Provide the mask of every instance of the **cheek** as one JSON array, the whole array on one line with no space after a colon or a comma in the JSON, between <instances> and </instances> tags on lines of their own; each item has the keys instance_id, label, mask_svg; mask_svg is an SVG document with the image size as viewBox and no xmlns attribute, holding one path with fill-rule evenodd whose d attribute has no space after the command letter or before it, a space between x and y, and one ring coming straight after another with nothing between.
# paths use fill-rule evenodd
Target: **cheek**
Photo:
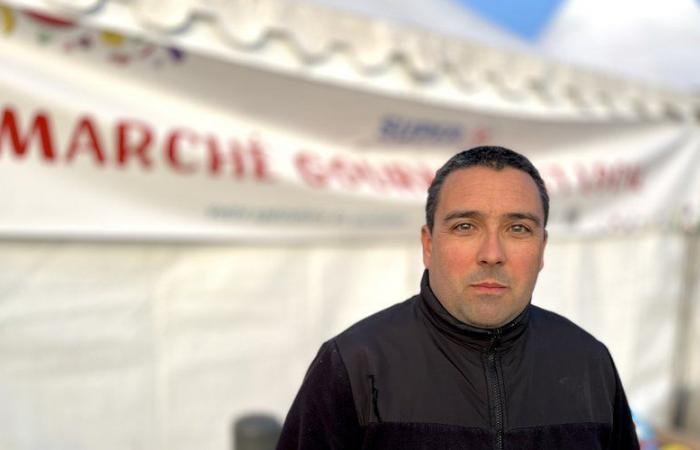
<instances>
[{"instance_id":1,"label":"cheek","mask_svg":"<svg viewBox=\"0 0 700 450\"><path fill-rule=\"evenodd\" d=\"M515 249L510 256L510 261L513 272L524 280L535 279L540 270L542 261L542 251L539 247L535 248L528 247Z\"/></svg>"},{"instance_id":2,"label":"cheek","mask_svg":"<svg viewBox=\"0 0 700 450\"><path fill-rule=\"evenodd\" d=\"M441 264L446 271L456 273L464 272L467 267L475 260L475 252L467 242L453 242L442 246L440 254Z\"/></svg>"}]
</instances>

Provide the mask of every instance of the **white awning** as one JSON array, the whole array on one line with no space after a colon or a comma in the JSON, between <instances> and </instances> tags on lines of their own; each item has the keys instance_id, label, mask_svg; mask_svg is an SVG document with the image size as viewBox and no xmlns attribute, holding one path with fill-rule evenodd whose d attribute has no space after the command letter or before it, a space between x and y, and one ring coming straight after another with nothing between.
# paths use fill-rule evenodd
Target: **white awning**
<instances>
[{"instance_id":1,"label":"white awning","mask_svg":"<svg viewBox=\"0 0 700 450\"><path fill-rule=\"evenodd\" d=\"M690 94L637 83L518 53L490 48L423 30L389 23L359 15L292 0L141 0L10 0L6 4L70 18L83 24L138 35L157 42L175 44L200 53L235 62L345 86L450 106L475 108L492 113L563 120L677 120L691 115L700 102Z\"/></svg>"}]
</instances>

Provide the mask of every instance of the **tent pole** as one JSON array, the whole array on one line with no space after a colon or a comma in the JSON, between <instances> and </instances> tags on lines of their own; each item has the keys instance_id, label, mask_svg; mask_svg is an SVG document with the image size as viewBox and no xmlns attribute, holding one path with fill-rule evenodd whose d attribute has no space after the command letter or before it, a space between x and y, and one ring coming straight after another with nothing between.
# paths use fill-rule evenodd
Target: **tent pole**
<instances>
[{"instance_id":1,"label":"tent pole","mask_svg":"<svg viewBox=\"0 0 700 450\"><path fill-rule=\"evenodd\" d=\"M674 428L683 429L686 425L691 393L691 386L688 374L692 348L690 344L694 330L695 303L697 284L696 280L700 268L699 261L700 235L699 230L687 230L683 232L686 249L684 263L684 272L678 314L678 325L675 342L675 351L673 365L673 407L672 424Z\"/></svg>"}]
</instances>

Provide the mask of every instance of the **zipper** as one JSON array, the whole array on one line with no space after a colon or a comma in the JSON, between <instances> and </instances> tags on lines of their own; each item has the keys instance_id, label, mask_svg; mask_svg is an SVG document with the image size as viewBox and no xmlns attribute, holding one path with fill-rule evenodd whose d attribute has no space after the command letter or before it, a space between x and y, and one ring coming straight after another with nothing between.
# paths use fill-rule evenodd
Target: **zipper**
<instances>
[{"instance_id":1,"label":"zipper","mask_svg":"<svg viewBox=\"0 0 700 450\"><path fill-rule=\"evenodd\" d=\"M495 349L499 342L500 338L500 330L497 328L495 335L492 339L491 344L487 352L486 358L487 362L487 380L490 399L491 397L491 410L495 433L495 444L494 448L497 450L503 450L504 415L503 410L503 400L500 387L500 376L497 363L496 351Z\"/></svg>"}]
</instances>

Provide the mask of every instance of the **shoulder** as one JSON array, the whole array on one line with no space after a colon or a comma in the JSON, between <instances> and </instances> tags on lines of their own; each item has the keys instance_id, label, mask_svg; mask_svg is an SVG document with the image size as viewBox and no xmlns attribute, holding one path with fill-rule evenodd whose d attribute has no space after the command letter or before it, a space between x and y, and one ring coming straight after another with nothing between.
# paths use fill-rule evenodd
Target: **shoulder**
<instances>
[{"instance_id":1,"label":"shoulder","mask_svg":"<svg viewBox=\"0 0 700 450\"><path fill-rule=\"evenodd\" d=\"M530 327L533 333L536 337L540 337L539 342L554 349L559 348L568 352L572 352L580 356L586 356L593 358L602 362L609 363L610 359L609 352L605 345L584 329L565 317L554 312L532 305L531 310Z\"/></svg>"},{"instance_id":2,"label":"shoulder","mask_svg":"<svg viewBox=\"0 0 700 450\"><path fill-rule=\"evenodd\" d=\"M418 320L415 307L419 297L415 296L402 302L389 307L367 317L356 323L341 333L334 339L342 352L358 347L365 348L370 347L375 343L391 341L411 333L416 327Z\"/></svg>"},{"instance_id":3,"label":"shoulder","mask_svg":"<svg viewBox=\"0 0 700 450\"><path fill-rule=\"evenodd\" d=\"M582 344L597 345L603 345L595 337L581 327L562 315L556 313L537 306L532 305L530 308L530 326L536 331L555 337L565 337L569 339L574 339Z\"/></svg>"},{"instance_id":4,"label":"shoulder","mask_svg":"<svg viewBox=\"0 0 700 450\"><path fill-rule=\"evenodd\" d=\"M425 339L425 327L419 312L418 303L421 297L415 296L409 299L378 312L356 323L341 333L333 339L337 346L340 356L351 374L351 379L354 372L381 371L393 362L406 358L414 352Z\"/></svg>"},{"instance_id":5,"label":"shoulder","mask_svg":"<svg viewBox=\"0 0 700 450\"><path fill-rule=\"evenodd\" d=\"M356 323L330 341L334 346L337 358L341 361L349 379L359 422L366 425L371 419L371 402L374 380L371 375L390 373L398 361L407 360L421 338L420 321L417 315L417 302L421 298L417 296L378 312Z\"/></svg>"}]
</instances>

